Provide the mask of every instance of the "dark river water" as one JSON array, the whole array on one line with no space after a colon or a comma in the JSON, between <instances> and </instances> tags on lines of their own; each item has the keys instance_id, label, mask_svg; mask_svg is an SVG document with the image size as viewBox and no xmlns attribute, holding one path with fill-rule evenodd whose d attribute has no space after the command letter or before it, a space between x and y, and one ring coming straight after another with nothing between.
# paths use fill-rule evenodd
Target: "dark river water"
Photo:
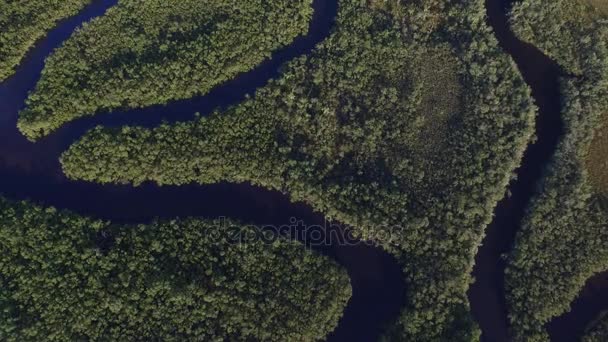
<instances>
[{"instance_id":1,"label":"dark river water","mask_svg":"<svg viewBox=\"0 0 608 342\"><path fill-rule=\"evenodd\" d=\"M337 1L314 0L315 12L308 35L297 39L288 47L275 52L273 58L262 63L253 70L219 86L206 96L174 102L167 106L155 106L144 109L107 114L76 121L34 144L26 140L16 129L18 111L23 107L28 91L33 89L43 67L45 57L63 42L80 24L104 13L106 9L116 4L116 0L95 1L77 16L62 22L41 41L36 46L22 63L15 76L0 85L0 193L7 198L16 200L27 199L45 206L54 206L92 217L127 223L145 223L155 218L200 217L208 218L229 217L251 224L281 227L290 226L300 240L340 263L348 271L353 289L353 295L337 328L328 339L332 341L372 341L378 338L386 323L396 318L404 301L405 288L400 267L392 256L381 249L362 242L347 245L338 243L335 234L344 237L347 233L341 226L326 222L324 217L302 203L292 203L286 195L245 184L219 184L203 186L195 185L176 187L145 184L139 187L123 186L103 186L90 183L70 181L63 176L58 159L61 153L82 134L96 125L117 126L128 124L153 127L163 121L173 122L191 120L197 111L204 115L218 108L239 103L270 79L280 76L280 66L298 56L309 53L314 46L329 35L337 12ZM314 243L321 227L330 227L335 239L329 243ZM293 219L303 222L294 226Z\"/></svg>"},{"instance_id":2,"label":"dark river water","mask_svg":"<svg viewBox=\"0 0 608 342\"><path fill-rule=\"evenodd\" d=\"M521 225L527 206L532 198L563 133L563 124L560 117L561 101L559 78L566 73L557 64L535 47L521 41L510 31L507 14L515 0L486 0L488 22L493 28L500 45L515 61L526 82L531 88L539 113L536 123L536 133L538 140L529 146L524 156L521 167L517 171L517 178L509 186L510 195L504 198L496 207L494 220L487 229L487 234L476 257L476 263L473 274L477 281L470 287L469 296L473 314L483 331L482 341L497 342L509 341L507 310L505 299L504 274L506 264L501 255L508 253L512 249L516 234ZM552 342L570 342L579 340L586 326L590 322L603 310L608 309L608 273L602 273L590 279L578 298L572 305L571 311L551 321L547 326Z\"/></svg>"},{"instance_id":3,"label":"dark river water","mask_svg":"<svg viewBox=\"0 0 608 342\"><path fill-rule=\"evenodd\" d=\"M303 223L292 229L300 240L335 260L347 269L353 288L353 296L338 327L329 337L329 341L375 341L386 324L396 318L404 301L405 289L400 267L395 259L381 249L366 243L342 244L335 239L327 243L311 243L314 234L323 231L345 236L349 231L335 223L330 223L304 203L292 203L286 195L245 184L192 185L176 187L145 184L139 187L104 185L71 181L64 177L58 159L60 154L83 133L96 125L117 126L128 124L153 127L163 121L172 122L190 120L196 111L204 115L216 109L239 103L248 95L280 75L280 67L293 58L308 53L330 33L337 11L337 1L314 0L315 13L307 36L298 38L289 46L274 53L272 59L263 62L254 69L218 86L207 95L162 106L104 114L75 121L34 144L26 140L16 129L17 113L23 106L29 90L33 89L43 67L45 58L81 24L103 13L118 0L97 0L78 15L62 22L35 46L18 69L16 75L0 85L0 195L16 200L27 199L42 205L66 209L87 216L126 223L145 223L155 218L196 217L212 218L227 217L258 225L293 226L294 219ZM529 85L540 108L538 123L538 142L530 147L518 172L518 179L509 186L512 196L499 203L496 215L477 257L474 274L478 281L469 292L473 312L484 332L484 340L493 342L508 341L503 279L504 264L499 255L509 251L526 206L554 150L561 131L559 115L558 67L535 48L517 40L509 30L505 15L506 3L501 0L487 0L489 23L493 26L502 47L513 57ZM574 305L575 317L561 316L550 331L577 331L599 310L593 305L602 293L590 284L589 296L581 296ZM604 295L604 305L608 300L608 296Z\"/></svg>"},{"instance_id":4,"label":"dark river water","mask_svg":"<svg viewBox=\"0 0 608 342\"><path fill-rule=\"evenodd\" d=\"M484 341L493 342L509 342L508 332L507 311L504 293L504 272L506 264L501 255L510 251L524 215L525 210L536 190L536 185L541 180L545 167L550 160L556 148L563 128L560 116L560 93L558 80L561 73L559 66L534 47L519 40L510 30L506 13L510 7L510 0L486 0L488 22L493 28L500 45L515 61L527 84L531 87L533 96L539 109L536 125L537 142L529 146L524 155L521 166L517 171L517 178L509 186L510 196L505 197L496 207L494 220L486 230L486 236L476 258L476 262L473 274L476 280L469 290L469 297L474 316L482 328Z\"/></svg>"}]
</instances>

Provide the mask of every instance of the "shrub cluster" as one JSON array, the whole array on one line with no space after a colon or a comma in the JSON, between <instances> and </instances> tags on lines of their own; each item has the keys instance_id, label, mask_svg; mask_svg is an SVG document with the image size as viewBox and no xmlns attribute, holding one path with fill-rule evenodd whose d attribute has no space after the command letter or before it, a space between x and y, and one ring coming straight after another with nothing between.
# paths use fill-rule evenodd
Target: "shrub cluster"
<instances>
[{"instance_id":1,"label":"shrub cluster","mask_svg":"<svg viewBox=\"0 0 608 342\"><path fill-rule=\"evenodd\" d=\"M60 20L76 14L90 2L90 0L64 0L60 1L52 0L30 0L26 1L0 0L0 82L14 74L14 69L19 63L36 41L41 38Z\"/></svg>"},{"instance_id":2,"label":"shrub cluster","mask_svg":"<svg viewBox=\"0 0 608 342\"><path fill-rule=\"evenodd\" d=\"M344 270L328 258L312 252L299 243L278 238L271 242L242 237L254 236L258 228L239 225L233 222L190 219L154 222L146 225L121 225L90 219L49 208L42 208L26 203L13 203L0 199L0 334L2 341L128 340L281 341L316 341L322 339L335 328L351 295L351 289L348 276Z\"/></svg>"},{"instance_id":3,"label":"shrub cluster","mask_svg":"<svg viewBox=\"0 0 608 342\"><path fill-rule=\"evenodd\" d=\"M298 36L307 32L312 14L311 0L230 0L212 0L208 1L190 0L120 0L118 5L107 11L106 15L95 19L79 30L48 58L41 79L27 101L27 108L19 114L19 127L23 134L33 140L45 135L69 121L104 110L142 107L205 94L217 85L253 68L271 55L272 51L288 44Z\"/></svg>"},{"instance_id":4,"label":"shrub cluster","mask_svg":"<svg viewBox=\"0 0 608 342\"><path fill-rule=\"evenodd\" d=\"M356 228L360 238L375 241L399 258L407 285L407 297L402 314L387 334L388 340L429 341L441 340L462 341L477 340L479 332L470 316L466 294L475 254L484 230L533 133L534 110L527 87L512 62L501 50L486 23L482 0L416 2L340 0L335 32L310 55L290 62L283 75L238 106L186 123L166 124L156 128L126 127L119 129L94 128L62 156L63 169L70 178L107 183L140 183L146 181L176 185L191 183L249 182L288 193L294 201L305 201L324 214Z\"/></svg>"}]
</instances>

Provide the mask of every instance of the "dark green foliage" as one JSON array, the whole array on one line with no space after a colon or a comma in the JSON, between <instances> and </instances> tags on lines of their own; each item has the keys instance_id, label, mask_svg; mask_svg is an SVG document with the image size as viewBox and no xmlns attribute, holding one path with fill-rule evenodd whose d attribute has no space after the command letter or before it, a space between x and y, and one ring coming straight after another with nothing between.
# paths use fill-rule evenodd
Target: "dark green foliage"
<instances>
[{"instance_id":1,"label":"dark green foliage","mask_svg":"<svg viewBox=\"0 0 608 342\"><path fill-rule=\"evenodd\" d=\"M608 313L605 312L600 315L601 316L588 327L584 337L583 336L582 342L604 342L608 341Z\"/></svg>"},{"instance_id":2,"label":"dark green foliage","mask_svg":"<svg viewBox=\"0 0 608 342\"><path fill-rule=\"evenodd\" d=\"M597 19L604 15L592 4L594 0L526 0L516 2L511 13L512 29L519 38L536 46L549 56L554 59L571 73L582 74L584 60L589 54L582 54L579 49L579 42L584 39L592 39Z\"/></svg>"},{"instance_id":3,"label":"dark green foliage","mask_svg":"<svg viewBox=\"0 0 608 342\"><path fill-rule=\"evenodd\" d=\"M402 314L387 334L388 341L468 341L478 339L479 332L469 315L466 295L475 253L494 209L520 159L533 131L534 112L528 89L509 58L501 51L484 21L485 11L481 1L394 2L388 7L355 0L341 0L336 31L311 54L288 64L283 75L241 105L193 122L165 125L152 130L134 127L92 130L61 157L65 172L71 178L110 183L139 183L149 180L162 184L211 183L222 181L249 182L288 193L294 201L305 201L326 215L355 227L361 238L376 241L400 259L407 284L407 301Z\"/></svg>"},{"instance_id":4,"label":"dark green foliage","mask_svg":"<svg viewBox=\"0 0 608 342\"><path fill-rule=\"evenodd\" d=\"M20 113L19 128L30 139L36 139L49 133L63 124L81 116L92 115L99 111L120 108L133 108L166 103L171 100L184 99L206 93L219 84L251 69L270 56L272 51L291 42L297 36L307 32L312 13L311 0L212 0L208 1L190 0L120 0L118 5L79 30L52 55L48 58L42 77L27 102L28 108Z\"/></svg>"},{"instance_id":5,"label":"dark green foliage","mask_svg":"<svg viewBox=\"0 0 608 342\"><path fill-rule=\"evenodd\" d=\"M60 20L76 14L80 10L87 4L91 2L90 0L29 0L25 1L7 0L0 0L0 82L6 79L14 73L14 69L19 63L36 41L41 38Z\"/></svg>"},{"instance_id":6,"label":"dark green foliage","mask_svg":"<svg viewBox=\"0 0 608 342\"><path fill-rule=\"evenodd\" d=\"M255 227L241 226L231 222L188 219L156 222L146 225L120 225L84 218L70 213L37 207L26 203L13 204L0 199L0 339L4 341L63 341L86 340L117 341L150 340L173 341L193 340L210 341L315 341L323 338L335 328L351 293L348 275L337 264L304 248L301 244L279 238L267 243L253 237L258 231ZM234 239L237 232L251 238L238 241Z\"/></svg>"},{"instance_id":7,"label":"dark green foliage","mask_svg":"<svg viewBox=\"0 0 608 342\"><path fill-rule=\"evenodd\" d=\"M606 108L603 113L601 120L596 129L594 135L586 160L585 166L589 173L589 177L596 192L608 197L608 108Z\"/></svg>"},{"instance_id":8,"label":"dark green foliage","mask_svg":"<svg viewBox=\"0 0 608 342\"><path fill-rule=\"evenodd\" d=\"M565 123L565 132L540 187L539 192L532 202L516 239L514 249L508 257L508 265L506 276L506 292L514 339L518 341L547 341L548 337L543 327L550 319L567 311L572 301L577 295L589 277L608 268L608 211L600 205L601 200L591 186L585 165L593 134L600 123L601 117L608 107L608 27L587 23L589 34L583 37L577 36L581 31L563 33L564 37L572 36L572 40L559 41L568 50L560 55L554 54L565 67L573 67L570 71L577 74L563 78L561 90L563 98L562 117ZM552 1L528 0L534 4L521 5L516 8L515 27L531 27L549 32L560 32L571 29L567 26L554 27L556 13L540 15L551 19L538 21L539 13L530 10L539 2L547 5L547 10L554 10ZM527 8L529 15L521 12L523 8ZM541 43L541 47L552 49ZM588 19L580 14L579 18ZM575 56L576 60L567 57Z\"/></svg>"}]
</instances>

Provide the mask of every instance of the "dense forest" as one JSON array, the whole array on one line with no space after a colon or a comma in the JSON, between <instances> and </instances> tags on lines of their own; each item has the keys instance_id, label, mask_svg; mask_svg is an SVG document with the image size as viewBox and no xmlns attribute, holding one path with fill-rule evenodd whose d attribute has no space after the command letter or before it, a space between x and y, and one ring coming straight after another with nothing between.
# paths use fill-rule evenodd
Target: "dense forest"
<instances>
[{"instance_id":1,"label":"dense forest","mask_svg":"<svg viewBox=\"0 0 608 342\"><path fill-rule=\"evenodd\" d=\"M398 318L386 326L383 341L479 341L480 331L471 316L467 296L475 254L494 211L534 134L535 109L529 90L510 58L502 51L487 24L483 0L338 0L339 11L332 34L309 55L296 58L283 67L281 75L239 104L185 122L149 127L93 128L60 156L63 170L71 180L138 186L151 181L162 186L245 182L287 194L293 202L303 201L329 218L352 227L358 238L371 241L394 255L403 269L405 302ZM260 241L260 229L228 220L178 219L135 224L105 222L24 202L10 202L0 197L0 341L122 340L313 341L325 338L337 325L352 292L348 276L339 265L297 243L276 236ZM105 14L80 28L47 59L41 78L19 116L19 130L34 141L75 119L117 109L138 108L199 96L251 69L309 30L313 0L120 1ZM520 39L537 47L562 67L560 86L565 132L527 211L511 252L506 257L505 291L512 341L548 341L545 323L565 312L590 276L608 267L608 3L601 0L523 0L516 3L510 14L512 29ZM32 45L62 19L74 14L91 1L0 1L0 82L9 77ZM605 341L608 337L608 317L604 314L588 327L584 342Z\"/></svg>"},{"instance_id":2,"label":"dense forest","mask_svg":"<svg viewBox=\"0 0 608 342\"><path fill-rule=\"evenodd\" d=\"M594 134L588 154L585 161L585 166L589 173L589 177L592 185L598 193L602 194L606 198L608 195L608 118L608 109L603 111L602 116Z\"/></svg>"},{"instance_id":3,"label":"dense forest","mask_svg":"<svg viewBox=\"0 0 608 342\"><path fill-rule=\"evenodd\" d=\"M608 340L608 313L603 313L597 320L591 323L586 332L584 338L583 336L582 342L604 342Z\"/></svg>"},{"instance_id":4,"label":"dense forest","mask_svg":"<svg viewBox=\"0 0 608 342\"><path fill-rule=\"evenodd\" d=\"M438 0L421 2L340 0L335 31L310 55L296 59L286 66L282 75L241 104L197 120L154 128L126 127L118 129L94 128L62 156L63 169L70 178L105 183L141 183L150 180L162 185L178 185L192 183L247 182L288 193L294 201L304 201L331 218L354 227L356 235L383 246L400 260L407 288L403 312L386 333L386 340L427 341L475 341L480 333L470 315L466 293L470 283L474 257L492 213L533 134L535 111L528 88L509 57L502 52L485 21L485 9L481 0L452 1ZM91 24L89 34L96 34Z\"/></svg>"},{"instance_id":5,"label":"dense forest","mask_svg":"<svg viewBox=\"0 0 608 342\"><path fill-rule=\"evenodd\" d=\"M26 1L0 0L0 82L13 75L16 67L36 41L40 39L60 20L75 14L92 0L30 0Z\"/></svg>"},{"instance_id":6,"label":"dense forest","mask_svg":"<svg viewBox=\"0 0 608 342\"><path fill-rule=\"evenodd\" d=\"M165 103L207 93L215 86L253 68L271 55L273 51L292 42L297 36L307 32L312 13L311 0L212 0L208 1L188 0L176 1L154 0L120 0L118 4L101 17L86 24L48 58L41 78L27 102L27 108L20 113L19 128L28 138L33 140L49 133L67 122L79 117L119 108L133 108Z\"/></svg>"},{"instance_id":7,"label":"dense forest","mask_svg":"<svg viewBox=\"0 0 608 342\"><path fill-rule=\"evenodd\" d=\"M602 117L608 110L608 25L599 19L607 13L595 8L587 2L570 0L526 0L513 8L511 17L514 31L523 39L539 47L558 62L566 70L561 82L562 104L561 115L565 124L565 132L536 196L533 200L508 260L506 279L507 302L515 341L548 341L543 325L552 318L568 311L571 302L594 273L608 269L608 209L597 181L589 177L607 172L603 168L608 157L602 153L606 147L594 146L601 138Z\"/></svg>"},{"instance_id":8,"label":"dense forest","mask_svg":"<svg viewBox=\"0 0 608 342\"><path fill-rule=\"evenodd\" d=\"M345 271L334 262L305 248L302 244L275 236L259 239L259 229L226 220L209 220L187 219L154 222L146 225L121 225L85 218L72 213L43 208L27 203L13 203L0 198L0 341L128 340L281 341L316 341L322 339L335 328L351 294L349 279Z\"/></svg>"}]
</instances>

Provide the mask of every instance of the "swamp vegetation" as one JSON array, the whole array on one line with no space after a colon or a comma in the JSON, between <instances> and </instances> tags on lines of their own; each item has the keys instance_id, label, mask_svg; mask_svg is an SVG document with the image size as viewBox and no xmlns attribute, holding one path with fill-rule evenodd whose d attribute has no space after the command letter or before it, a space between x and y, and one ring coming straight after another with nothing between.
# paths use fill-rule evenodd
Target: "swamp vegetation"
<instances>
[{"instance_id":1,"label":"swamp vegetation","mask_svg":"<svg viewBox=\"0 0 608 342\"><path fill-rule=\"evenodd\" d=\"M501 197L533 133L534 110L528 89L511 60L501 50L484 20L485 13L482 1L431 1L416 3L341 0L334 33L311 54L287 64L282 75L241 104L191 122L162 125L156 128L128 127L117 129L97 128L87 134L61 157L64 170L70 178L97 182L139 184L150 180L162 185L205 184L220 182L246 182L287 193L295 201L305 201L323 214L353 227L360 238L373 241L394 254L401 262L407 286L406 301L402 314L385 335L388 340L476 340L479 332L469 313L466 292L471 281L472 261L496 203Z\"/></svg>"},{"instance_id":2,"label":"swamp vegetation","mask_svg":"<svg viewBox=\"0 0 608 342\"><path fill-rule=\"evenodd\" d=\"M256 238L261 231L256 227L243 225L227 220L183 219L136 225L121 225L85 218L68 212L39 207L25 202L15 203L0 200L0 338L6 341L124 340L159 339L163 340L248 341L253 340L276 341L315 341L323 338L335 328L351 294L349 279L345 271L333 261L307 249L301 243L271 236L266 241Z\"/></svg>"},{"instance_id":3,"label":"swamp vegetation","mask_svg":"<svg viewBox=\"0 0 608 342\"><path fill-rule=\"evenodd\" d=\"M518 341L545 341L549 339L543 325L553 318L569 310L570 304L592 275L608 268L608 213L602 188L607 156L603 145L603 118L608 108L608 27L604 12L585 1L565 0L553 1L527 0L515 5L511 15L514 32L523 39L539 47L562 66L564 73L561 81L562 105L561 115L565 125L565 130L555 154L518 234L513 251L509 254L506 275L507 300L514 339Z\"/></svg>"},{"instance_id":4,"label":"swamp vegetation","mask_svg":"<svg viewBox=\"0 0 608 342\"><path fill-rule=\"evenodd\" d=\"M475 256L496 208L534 135L535 109L528 86L489 28L483 0L338 0L339 9L332 33L310 53L294 59L282 67L281 74L241 102L189 121L166 123L156 126L94 127L61 155L64 175L76 181L135 186L151 182L161 186L248 183L287 194L293 202L304 202L326 217L351 227L355 235L389 252L398 260L406 286L402 310L395 321L387 322L383 341L480 341L480 330L470 313L467 295ZM283 340L312 341L324 339L336 326L353 292L347 274L338 264L298 243L276 238L269 244L257 240L233 241L234 231L256 235L261 230L232 221L184 218L135 224L105 222L29 203L0 200L0 340L124 339ZM42 76L19 115L18 129L33 142L79 118L124 109L160 106L205 94L255 67L308 31L313 11L311 0L149 1L121 0L105 14L84 25L48 57ZM564 312L590 275L608 268L608 184L606 151L608 132L608 6L597 0L524 0L516 4L511 14L513 32L557 61L564 70L561 86L566 131L527 212L512 252L507 255L506 298L514 341L546 341L545 323ZM0 80L9 76L29 47L59 20L78 11L86 2L55 2L35 26L25 17L43 12L44 1L31 1L31 6L0 0ZM588 330L588 341L604 337L605 318ZM17 37L21 43L10 47L5 42Z\"/></svg>"},{"instance_id":5,"label":"swamp vegetation","mask_svg":"<svg viewBox=\"0 0 608 342\"><path fill-rule=\"evenodd\" d=\"M306 33L312 12L311 0L280 0L268 1L256 0L172 1L152 0L148 1L120 0L117 5L109 9L105 15L91 21L78 30L57 50L48 59L39 82L27 101L27 108L20 113L19 128L29 139L34 140L48 134L62 125L79 117L115 109L144 107L205 94L217 85L253 68L271 55L272 51L289 44L298 36Z\"/></svg>"}]
</instances>

